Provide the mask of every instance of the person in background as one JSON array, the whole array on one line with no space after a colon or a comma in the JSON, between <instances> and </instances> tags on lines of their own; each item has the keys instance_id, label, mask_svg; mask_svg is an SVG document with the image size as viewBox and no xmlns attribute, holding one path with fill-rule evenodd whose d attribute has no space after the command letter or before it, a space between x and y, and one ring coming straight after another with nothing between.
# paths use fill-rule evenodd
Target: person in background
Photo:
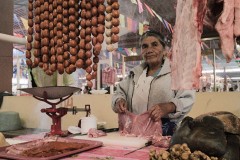
<instances>
[{"instance_id":1,"label":"person in background","mask_svg":"<svg viewBox=\"0 0 240 160\"><path fill-rule=\"evenodd\" d=\"M133 47L131 50L131 56L137 56L138 54L137 55L137 51L136 47Z\"/></svg>"},{"instance_id":2,"label":"person in background","mask_svg":"<svg viewBox=\"0 0 240 160\"><path fill-rule=\"evenodd\" d=\"M140 39L141 51L142 57L143 55L144 62L137 66L132 69L127 77L121 81L118 85L115 93L112 98L112 108L114 112L119 113L125 113L127 110L135 114L141 114L148 111L153 121L162 121L163 135L172 135L177 125L191 109L194 103L195 99L195 90L182 90L176 91L171 89L171 72L169 59L164 56L167 51L165 49L166 45L164 41L164 37L159 33L151 30L144 33Z\"/></svg>"},{"instance_id":3,"label":"person in background","mask_svg":"<svg viewBox=\"0 0 240 160\"><path fill-rule=\"evenodd\" d=\"M232 85L231 89L230 87L229 90L230 92L237 91L238 86L235 84L236 85Z\"/></svg>"}]
</instances>

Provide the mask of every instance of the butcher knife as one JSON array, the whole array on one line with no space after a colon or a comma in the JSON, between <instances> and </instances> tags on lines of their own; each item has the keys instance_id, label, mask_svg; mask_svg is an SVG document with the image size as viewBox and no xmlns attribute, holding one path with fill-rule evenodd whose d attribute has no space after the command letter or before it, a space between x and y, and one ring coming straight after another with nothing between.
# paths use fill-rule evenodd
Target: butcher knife
<instances>
[{"instance_id":1,"label":"butcher knife","mask_svg":"<svg viewBox=\"0 0 240 160\"><path fill-rule=\"evenodd\" d=\"M144 146L141 147L136 149L124 154L124 155L128 155L129 154L137 151L149 146L153 144L152 141L147 141L149 142L146 142Z\"/></svg>"}]
</instances>

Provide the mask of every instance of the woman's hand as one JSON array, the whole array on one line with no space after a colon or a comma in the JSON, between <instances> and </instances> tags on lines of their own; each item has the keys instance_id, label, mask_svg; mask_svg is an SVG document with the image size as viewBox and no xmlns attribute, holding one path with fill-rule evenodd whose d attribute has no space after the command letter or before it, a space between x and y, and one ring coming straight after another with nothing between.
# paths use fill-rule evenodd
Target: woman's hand
<instances>
[{"instance_id":1,"label":"woman's hand","mask_svg":"<svg viewBox=\"0 0 240 160\"><path fill-rule=\"evenodd\" d=\"M121 98L122 99L117 100L116 105L116 111L119 113L125 113L127 109L127 104L125 100Z\"/></svg>"},{"instance_id":2,"label":"woman's hand","mask_svg":"<svg viewBox=\"0 0 240 160\"><path fill-rule=\"evenodd\" d=\"M159 121L161 118L165 117L170 113L175 112L176 108L175 104L171 102L169 103L161 103L154 106L149 110L151 118L155 121Z\"/></svg>"}]
</instances>

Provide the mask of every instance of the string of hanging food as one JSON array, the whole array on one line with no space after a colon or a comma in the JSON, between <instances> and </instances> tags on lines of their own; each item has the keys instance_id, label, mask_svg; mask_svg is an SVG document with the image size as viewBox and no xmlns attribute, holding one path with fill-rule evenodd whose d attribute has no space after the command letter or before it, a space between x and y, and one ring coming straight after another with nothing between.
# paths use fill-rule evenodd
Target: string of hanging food
<instances>
[{"instance_id":1,"label":"string of hanging food","mask_svg":"<svg viewBox=\"0 0 240 160\"><path fill-rule=\"evenodd\" d=\"M26 49L26 63L31 68L40 67L48 75L53 75L54 72L71 74L78 68L84 69L86 73L87 86L91 88L93 85L91 80L96 78L99 59L99 54L101 53L102 45L106 34L106 38L107 50L112 51L113 49L113 44L119 42L119 4L118 0L93 0L29 0L28 9L28 29Z\"/></svg>"}]
</instances>

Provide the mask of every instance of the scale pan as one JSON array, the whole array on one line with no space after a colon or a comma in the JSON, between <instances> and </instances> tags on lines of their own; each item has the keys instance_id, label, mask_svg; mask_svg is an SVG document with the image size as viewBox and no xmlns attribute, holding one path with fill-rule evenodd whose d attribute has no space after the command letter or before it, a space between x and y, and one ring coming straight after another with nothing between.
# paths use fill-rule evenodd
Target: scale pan
<instances>
[{"instance_id":1,"label":"scale pan","mask_svg":"<svg viewBox=\"0 0 240 160\"><path fill-rule=\"evenodd\" d=\"M52 99L56 99L65 97L78 91L81 91L81 89L76 87L64 86L50 86L46 87L41 87L27 88L17 89L33 95L34 96L41 98ZM44 94L45 92L46 94L46 95Z\"/></svg>"}]
</instances>

